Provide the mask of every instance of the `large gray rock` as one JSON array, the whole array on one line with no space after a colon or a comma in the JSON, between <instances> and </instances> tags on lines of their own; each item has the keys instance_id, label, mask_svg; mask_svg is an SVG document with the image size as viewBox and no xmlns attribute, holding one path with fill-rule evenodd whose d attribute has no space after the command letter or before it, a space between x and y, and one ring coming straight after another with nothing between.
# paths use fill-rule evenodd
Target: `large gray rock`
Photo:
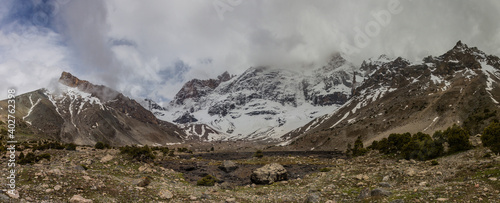
<instances>
[{"instance_id":1,"label":"large gray rock","mask_svg":"<svg viewBox=\"0 0 500 203\"><path fill-rule=\"evenodd\" d=\"M251 175L251 181L256 184L271 184L275 182L283 180L287 180L288 176L287 175L287 170L281 165L277 163L272 163L264 166L255 170Z\"/></svg>"},{"instance_id":2,"label":"large gray rock","mask_svg":"<svg viewBox=\"0 0 500 203\"><path fill-rule=\"evenodd\" d=\"M307 197L307 198L305 202L308 203L319 203L320 201L320 197L318 193L313 193L311 194Z\"/></svg>"},{"instance_id":3,"label":"large gray rock","mask_svg":"<svg viewBox=\"0 0 500 203\"><path fill-rule=\"evenodd\" d=\"M362 200L370 197L371 195L369 188L365 188L361 190L359 196L358 194L358 199Z\"/></svg>"},{"instance_id":4,"label":"large gray rock","mask_svg":"<svg viewBox=\"0 0 500 203\"><path fill-rule=\"evenodd\" d=\"M235 162L227 160L225 161L223 161L222 165L218 167L221 169L221 170L227 173L229 173L237 169L238 167L238 166Z\"/></svg>"},{"instance_id":5,"label":"large gray rock","mask_svg":"<svg viewBox=\"0 0 500 203\"><path fill-rule=\"evenodd\" d=\"M164 190L160 190L159 194L160 198L165 199L169 199L173 198L173 193L170 191L166 189L162 189Z\"/></svg>"},{"instance_id":6,"label":"large gray rock","mask_svg":"<svg viewBox=\"0 0 500 203\"><path fill-rule=\"evenodd\" d=\"M134 181L133 183L138 186L141 187L145 187L149 185L152 181L152 178L149 176L145 176L147 177L141 177L141 178Z\"/></svg>"},{"instance_id":7,"label":"large gray rock","mask_svg":"<svg viewBox=\"0 0 500 203\"><path fill-rule=\"evenodd\" d=\"M392 193L391 192L381 188L377 188L371 191L371 196L375 197L380 196L378 197L383 196L390 196Z\"/></svg>"},{"instance_id":8,"label":"large gray rock","mask_svg":"<svg viewBox=\"0 0 500 203\"><path fill-rule=\"evenodd\" d=\"M79 195L75 195L68 201L71 203L91 203L94 201L92 200L83 198L83 197Z\"/></svg>"}]
</instances>

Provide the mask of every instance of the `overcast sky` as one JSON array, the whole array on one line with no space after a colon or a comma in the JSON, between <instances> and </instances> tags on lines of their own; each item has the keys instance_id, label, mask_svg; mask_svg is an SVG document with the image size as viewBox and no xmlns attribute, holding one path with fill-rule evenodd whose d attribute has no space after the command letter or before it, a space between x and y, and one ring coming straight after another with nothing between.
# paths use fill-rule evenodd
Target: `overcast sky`
<instances>
[{"instance_id":1,"label":"overcast sky","mask_svg":"<svg viewBox=\"0 0 500 203\"><path fill-rule=\"evenodd\" d=\"M112 87L133 98L149 97L164 103L172 98L185 81L195 78L205 79L213 78L227 70L232 74L238 74L253 66L267 66L300 70L324 64L333 53L341 52L349 60L357 64L368 58L386 54L391 57L401 56L415 62L428 55L440 55L452 48L458 40L494 55L500 55L500 24L497 17L500 12L500 1L443 0L439 1L427 0L412 1L408 0L364 1L356 0L201 0L38 0L0 0L0 94L0 98L6 98L8 88L15 87L20 94L56 83L62 71L68 71L82 79Z\"/></svg>"}]
</instances>

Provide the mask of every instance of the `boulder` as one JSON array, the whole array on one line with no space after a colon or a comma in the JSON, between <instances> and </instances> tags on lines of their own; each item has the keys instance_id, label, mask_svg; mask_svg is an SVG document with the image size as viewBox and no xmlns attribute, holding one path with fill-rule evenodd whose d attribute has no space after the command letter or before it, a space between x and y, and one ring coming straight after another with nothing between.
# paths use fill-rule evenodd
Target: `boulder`
<instances>
[{"instance_id":1,"label":"boulder","mask_svg":"<svg viewBox=\"0 0 500 203\"><path fill-rule=\"evenodd\" d=\"M71 203L92 203L93 201L89 199L86 199L79 195L75 195L68 201Z\"/></svg>"},{"instance_id":2,"label":"boulder","mask_svg":"<svg viewBox=\"0 0 500 203\"><path fill-rule=\"evenodd\" d=\"M162 189L159 193L159 197L163 199L169 199L173 198L173 193L171 191L164 189L163 191Z\"/></svg>"},{"instance_id":3,"label":"boulder","mask_svg":"<svg viewBox=\"0 0 500 203\"><path fill-rule=\"evenodd\" d=\"M275 182L283 180L287 180L288 176L287 171L283 166L277 163L272 163L264 166L253 171L253 172L250 177L252 182L256 184L271 184Z\"/></svg>"},{"instance_id":4,"label":"boulder","mask_svg":"<svg viewBox=\"0 0 500 203\"><path fill-rule=\"evenodd\" d=\"M392 193L389 191L385 190L381 188L377 188L373 190L372 190L370 194L372 194L370 195L374 197L381 196L390 196Z\"/></svg>"},{"instance_id":5,"label":"boulder","mask_svg":"<svg viewBox=\"0 0 500 203\"><path fill-rule=\"evenodd\" d=\"M380 187L391 188L392 186L392 185L386 182L380 182L379 185Z\"/></svg>"},{"instance_id":6,"label":"boulder","mask_svg":"<svg viewBox=\"0 0 500 203\"><path fill-rule=\"evenodd\" d=\"M364 188L364 190L363 188L358 196L358 199L362 200L370 197L371 194L369 188Z\"/></svg>"},{"instance_id":7,"label":"boulder","mask_svg":"<svg viewBox=\"0 0 500 203\"><path fill-rule=\"evenodd\" d=\"M114 156L107 154L109 155L104 156L100 161L101 163L105 163L111 161L114 157Z\"/></svg>"},{"instance_id":8,"label":"boulder","mask_svg":"<svg viewBox=\"0 0 500 203\"><path fill-rule=\"evenodd\" d=\"M319 203L320 201L320 197L318 193L313 193L311 194L307 197L307 198L305 202L308 203Z\"/></svg>"},{"instance_id":9,"label":"boulder","mask_svg":"<svg viewBox=\"0 0 500 203\"><path fill-rule=\"evenodd\" d=\"M227 160L225 162L224 160L221 166L219 166L219 170L220 169L225 172L228 173L229 173L237 169L238 167L238 166L235 162Z\"/></svg>"},{"instance_id":10,"label":"boulder","mask_svg":"<svg viewBox=\"0 0 500 203\"><path fill-rule=\"evenodd\" d=\"M19 197L19 192L16 190L12 191L14 192L8 192L10 191L6 192L7 196L8 196L13 199L19 199L20 195Z\"/></svg>"},{"instance_id":11,"label":"boulder","mask_svg":"<svg viewBox=\"0 0 500 203\"><path fill-rule=\"evenodd\" d=\"M135 181L136 185L140 187L145 187L149 185L151 183L152 179L150 176L145 176L147 177L143 177L138 180Z\"/></svg>"}]
</instances>

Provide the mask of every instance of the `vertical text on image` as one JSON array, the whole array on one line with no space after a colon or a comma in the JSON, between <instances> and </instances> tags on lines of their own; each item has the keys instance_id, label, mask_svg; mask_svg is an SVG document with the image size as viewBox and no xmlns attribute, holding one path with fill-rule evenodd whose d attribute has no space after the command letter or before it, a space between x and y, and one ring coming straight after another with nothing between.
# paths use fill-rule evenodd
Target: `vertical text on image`
<instances>
[{"instance_id":1,"label":"vertical text on image","mask_svg":"<svg viewBox=\"0 0 500 203\"><path fill-rule=\"evenodd\" d=\"M15 89L9 89L7 93L8 93L7 108L7 123L8 131L7 148L9 156L8 164L8 174L7 178L8 182L7 185L8 187L7 192L10 194L15 195L16 183L16 168L15 170L16 162L16 146L17 142L15 138L16 122L15 118L16 108L16 99L15 95L16 91Z\"/></svg>"}]
</instances>

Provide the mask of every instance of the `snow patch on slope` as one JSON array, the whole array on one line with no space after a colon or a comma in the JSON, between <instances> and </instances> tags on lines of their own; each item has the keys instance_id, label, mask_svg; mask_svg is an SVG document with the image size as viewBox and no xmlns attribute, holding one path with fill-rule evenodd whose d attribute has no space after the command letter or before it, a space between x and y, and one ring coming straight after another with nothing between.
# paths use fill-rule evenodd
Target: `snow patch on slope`
<instances>
[{"instance_id":1,"label":"snow patch on slope","mask_svg":"<svg viewBox=\"0 0 500 203\"><path fill-rule=\"evenodd\" d=\"M27 115L24 116L23 119L24 120L30 115L35 107L36 106L38 105L41 100L40 97L34 104L32 98L32 94L29 95L29 101L30 99L31 106L27 114ZM27 121L27 124L28 122L31 126L31 122Z\"/></svg>"}]
</instances>

